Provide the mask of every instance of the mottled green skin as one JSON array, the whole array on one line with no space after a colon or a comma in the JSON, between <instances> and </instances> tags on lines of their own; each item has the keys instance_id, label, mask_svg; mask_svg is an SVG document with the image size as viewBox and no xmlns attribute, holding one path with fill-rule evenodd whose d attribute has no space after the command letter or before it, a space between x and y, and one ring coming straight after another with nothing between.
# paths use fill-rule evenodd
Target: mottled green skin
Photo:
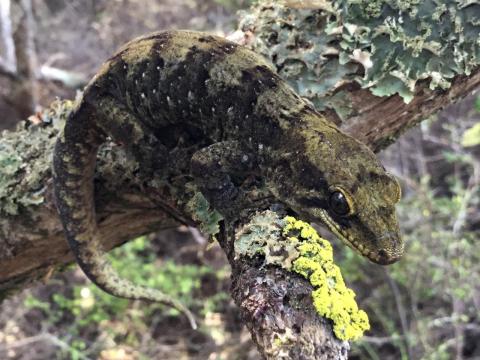
<instances>
[{"instance_id":1,"label":"mottled green skin","mask_svg":"<svg viewBox=\"0 0 480 360\"><path fill-rule=\"evenodd\" d=\"M115 275L104 258L97 234L93 200L93 176L97 149L107 136L124 145L136 158L141 165L141 170L160 177L166 184L186 184L173 179L181 177L196 182L207 199L229 221L233 222L240 207L249 206L240 185L254 179L265 186L274 198L309 220L322 222L350 246L377 263L388 264L398 260L403 250L394 208L399 196L398 183L387 174L374 155L366 146L341 132L304 101L275 73L261 56L222 38L196 32L172 31L152 34L132 41L107 61L87 87L75 110L68 120L56 146L54 158L54 178L57 203L70 245L81 267L90 278L106 291L121 297L159 300L180 307L174 301L151 289L139 288ZM351 200L353 213L342 218L329 210L329 198L333 188L341 188ZM178 194L187 190L172 185ZM179 158L191 161L178 162Z\"/></svg>"}]
</instances>

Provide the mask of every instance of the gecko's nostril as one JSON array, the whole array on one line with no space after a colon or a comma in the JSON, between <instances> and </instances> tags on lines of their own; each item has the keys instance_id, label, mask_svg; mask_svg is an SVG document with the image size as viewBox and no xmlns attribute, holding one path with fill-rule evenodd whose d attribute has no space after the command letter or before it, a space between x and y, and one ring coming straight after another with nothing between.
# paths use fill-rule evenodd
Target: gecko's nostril
<instances>
[{"instance_id":1,"label":"gecko's nostril","mask_svg":"<svg viewBox=\"0 0 480 360\"><path fill-rule=\"evenodd\" d=\"M387 250L381 249L378 252L378 256L379 258L378 263L382 265L388 265L393 263L399 260L401 256L391 255L386 251Z\"/></svg>"},{"instance_id":2,"label":"gecko's nostril","mask_svg":"<svg viewBox=\"0 0 480 360\"><path fill-rule=\"evenodd\" d=\"M378 254L381 258L385 258L388 257L388 253L383 249L379 250Z\"/></svg>"}]
</instances>

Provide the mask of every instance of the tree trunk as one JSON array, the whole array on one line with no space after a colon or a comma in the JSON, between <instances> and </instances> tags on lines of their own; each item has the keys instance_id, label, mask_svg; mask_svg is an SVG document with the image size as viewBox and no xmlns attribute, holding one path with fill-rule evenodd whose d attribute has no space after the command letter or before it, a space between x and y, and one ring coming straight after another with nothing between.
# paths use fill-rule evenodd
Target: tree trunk
<instances>
[{"instance_id":1,"label":"tree trunk","mask_svg":"<svg viewBox=\"0 0 480 360\"><path fill-rule=\"evenodd\" d=\"M414 89L403 88L399 85L392 90L377 77L377 85L366 86L362 73L373 67L369 62L375 54L367 55L367 46L364 42L359 52L352 52L349 57L342 53L344 31L354 31L351 23L342 25L343 29L329 29L326 35L327 17L344 10L340 2L310 1L317 7L312 10L283 7L277 3L259 4L242 22L239 39L272 59L282 76L286 77L300 92L306 94L326 116L348 132L378 151L396 139L402 132L449 103L466 95L479 85L480 79L478 64L451 76L438 88L420 77L414 81ZM53 204L50 162L55 138L72 105L70 102L57 102L32 123L22 123L16 132L5 133L0 140L0 259L0 289L2 297L36 280L48 277L51 272L72 260ZM234 236L223 229L218 239L228 256L232 269L232 295L242 312L243 319L264 357L275 359L341 359L347 357L348 343L335 340L329 323L315 314L309 297L304 295L312 290L308 282L284 270L273 268L259 268L256 259L235 258L233 250ZM145 179L136 177L135 163L125 156L122 147L107 143L101 150L95 181L97 218L107 249L143 234L183 223L194 224L190 212L178 205L175 198L165 188L144 189ZM319 53L311 57L313 47L312 32L325 44ZM288 299L297 298L305 299L300 307L295 307ZM313 58L322 62L313 66L308 62ZM328 43L321 39L323 35L332 37ZM369 26L360 18L358 26ZM396 45L395 39L391 38L389 42ZM467 10L475 4L461 8Z\"/></svg>"}]
</instances>

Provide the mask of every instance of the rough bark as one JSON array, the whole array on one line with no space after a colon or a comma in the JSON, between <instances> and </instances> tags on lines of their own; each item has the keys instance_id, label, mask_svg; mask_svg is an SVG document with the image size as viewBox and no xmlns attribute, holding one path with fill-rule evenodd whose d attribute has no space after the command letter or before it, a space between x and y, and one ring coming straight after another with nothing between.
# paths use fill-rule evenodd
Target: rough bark
<instances>
[{"instance_id":1,"label":"rough bark","mask_svg":"<svg viewBox=\"0 0 480 360\"><path fill-rule=\"evenodd\" d=\"M344 131L356 137L363 142L368 144L376 153L392 143L404 132L445 107L449 104L456 102L469 94L480 86L480 66L474 70L470 76L458 75L453 79L451 88L447 91L429 89L426 84L422 83L416 89L414 98L407 105L399 95L395 95L384 98L375 96L368 90L357 87L348 91L348 98L356 112L340 126Z\"/></svg>"},{"instance_id":2,"label":"rough bark","mask_svg":"<svg viewBox=\"0 0 480 360\"><path fill-rule=\"evenodd\" d=\"M244 322L250 331L260 353L267 359L306 359L339 360L348 359L349 343L340 341L333 336L330 321L317 315L311 304L311 286L304 280L279 268L271 267L256 267L250 262L238 262L232 275L232 295L243 316Z\"/></svg>"},{"instance_id":3,"label":"rough bark","mask_svg":"<svg viewBox=\"0 0 480 360\"><path fill-rule=\"evenodd\" d=\"M32 118L33 123L22 124L16 132L4 134L0 141L0 251L0 293L2 297L38 279L47 278L52 271L72 261L57 218L52 198L50 160L55 137L70 107L70 103L58 103L38 118ZM232 295L241 310L245 322L264 357L296 359L345 359L348 345L333 338L329 323L315 315L309 296L311 289L306 281L281 269L259 267L256 259L236 259L232 254L233 235L222 231L219 240L232 266ZM377 150L387 146L402 132L449 103L470 93L480 82L478 66L468 75L455 75L449 88L430 90L426 82L418 82L410 102L406 104L400 95L378 97L351 80L339 82L325 93L337 102L330 106L328 100L324 102L323 112L347 131ZM107 144L100 153L96 177L96 208L100 230L105 236L105 247L110 248L141 234L177 225L182 221L192 224L191 214L177 204L176 199L164 189L145 189L144 180L136 176L135 166L117 145ZM249 37L249 41L261 35L250 27L243 27L241 35ZM348 111L340 111L339 98L348 105ZM299 301L290 301L293 297Z\"/></svg>"}]
</instances>

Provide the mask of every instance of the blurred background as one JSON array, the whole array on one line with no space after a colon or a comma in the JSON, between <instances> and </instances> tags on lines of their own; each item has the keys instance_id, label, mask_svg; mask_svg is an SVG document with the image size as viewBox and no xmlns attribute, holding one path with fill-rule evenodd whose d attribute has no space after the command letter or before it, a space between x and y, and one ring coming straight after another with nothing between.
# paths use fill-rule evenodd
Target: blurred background
<instances>
[{"instance_id":1,"label":"blurred background","mask_svg":"<svg viewBox=\"0 0 480 360\"><path fill-rule=\"evenodd\" d=\"M405 134L380 155L384 163L400 180L404 194L398 208L401 226L406 242L406 254L403 260L389 267L377 266L358 256L327 234L335 248L335 257L349 286L356 291L359 304L369 315L372 328L360 341L352 343L351 359L480 359L480 256L478 235L480 227L480 146L476 143L480 113L480 97L474 93ZM133 281L162 289L185 302L198 316L202 328L193 332L183 317L161 305L127 301L111 297L90 284L75 265L44 283L30 288L3 302L0 312L0 359L260 359L229 295L229 267L222 251L216 246L208 246L207 241L195 229L181 228L139 238L111 252L110 257L116 267ZM104 60L122 44L138 35L161 29L185 29L206 30L226 36L236 28L236 10L249 7L251 0L71 0L33 0L29 19L12 7L10 19L5 18L5 0L0 0L0 21L3 40L0 67L0 129L13 129L17 123L45 107L56 98L73 98ZM10 21L14 33L20 23L28 26L14 36L15 42L24 42L23 54L17 54L19 76L12 76L8 63L9 42L4 40Z\"/></svg>"}]
</instances>

